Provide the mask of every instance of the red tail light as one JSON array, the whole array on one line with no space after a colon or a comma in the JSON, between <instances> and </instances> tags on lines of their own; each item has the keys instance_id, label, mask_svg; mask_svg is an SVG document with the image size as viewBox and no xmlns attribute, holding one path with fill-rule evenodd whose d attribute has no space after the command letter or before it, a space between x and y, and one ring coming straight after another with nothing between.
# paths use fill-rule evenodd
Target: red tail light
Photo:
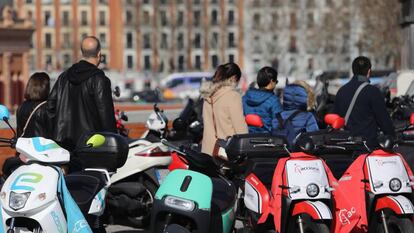
<instances>
[{"instance_id":1,"label":"red tail light","mask_svg":"<svg viewBox=\"0 0 414 233\"><path fill-rule=\"evenodd\" d=\"M136 153L135 156L153 157L157 157L170 156L171 154L171 152L169 151L164 151L159 148L160 147L154 147L156 148L152 148L146 151L143 151L139 153Z\"/></svg>"},{"instance_id":2,"label":"red tail light","mask_svg":"<svg viewBox=\"0 0 414 233\"><path fill-rule=\"evenodd\" d=\"M172 171L176 169L188 169L188 161L184 159L186 158L181 157L180 159L179 155L175 152L172 152L171 155L172 160L168 168L171 172Z\"/></svg>"}]
</instances>

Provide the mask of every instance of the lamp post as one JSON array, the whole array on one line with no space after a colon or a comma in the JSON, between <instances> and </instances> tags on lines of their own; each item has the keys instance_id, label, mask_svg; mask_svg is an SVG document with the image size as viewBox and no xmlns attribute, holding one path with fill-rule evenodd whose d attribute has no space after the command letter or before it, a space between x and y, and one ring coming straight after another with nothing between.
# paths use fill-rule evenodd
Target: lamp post
<instances>
[{"instance_id":1,"label":"lamp post","mask_svg":"<svg viewBox=\"0 0 414 233\"><path fill-rule=\"evenodd\" d=\"M401 54L402 56L402 69L414 69L414 0L400 0L401 4L402 16L401 21L401 25L403 29L403 45Z\"/></svg>"}]
</instances>

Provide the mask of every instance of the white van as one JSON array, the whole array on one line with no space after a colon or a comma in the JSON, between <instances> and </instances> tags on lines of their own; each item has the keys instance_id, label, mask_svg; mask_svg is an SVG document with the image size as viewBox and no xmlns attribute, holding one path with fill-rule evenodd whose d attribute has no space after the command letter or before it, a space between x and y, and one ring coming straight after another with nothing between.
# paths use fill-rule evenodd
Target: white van
<instances>
[{"instance_id":1,"label":"white van","mask_svg":"<svg viewBox=\"0 0 414 233\"><path fill-rule=\"evenodd\" d=\"M189 72L187 73L174 73L168 76L161 81L161 86L163 90L163 96L165 100L178 99L195 98L199 98L199 90L201 83L203 79L210 80L215 73L209 72Z\"/></svg>"}]
</instances>

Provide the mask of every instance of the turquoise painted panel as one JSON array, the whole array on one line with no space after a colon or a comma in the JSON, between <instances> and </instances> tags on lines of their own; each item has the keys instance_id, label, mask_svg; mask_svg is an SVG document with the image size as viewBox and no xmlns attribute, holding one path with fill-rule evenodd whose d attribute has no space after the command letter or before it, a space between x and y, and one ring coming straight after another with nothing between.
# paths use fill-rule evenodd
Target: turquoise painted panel
<instances>
[{"instance_id":1,"label":"turquoise painted panel","mask_svg":"<svg viewBox=\"0 0 414 233\"><path fill-rule=\"evenodd\" d=\"M203 174L196 172L188 170L177 169L168 174L164 181L156 193L155 199L161 199L166 196L174 196L193 201L197 204L198 208L206 210L210 209L211 204L212 192L212 183L211 179L207 176ZM192 179L188 188L184 193L180 189L184 180L186 176L191 176Z\"/></svg>"}]
</instances>

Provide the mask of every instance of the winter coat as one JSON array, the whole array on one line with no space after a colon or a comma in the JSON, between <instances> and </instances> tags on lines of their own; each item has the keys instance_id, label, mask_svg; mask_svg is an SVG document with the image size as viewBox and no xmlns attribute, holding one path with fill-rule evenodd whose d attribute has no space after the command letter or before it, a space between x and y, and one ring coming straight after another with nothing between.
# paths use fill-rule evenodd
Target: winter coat
<instances>
[{"instance_id":1,"label":"winter coat","mask_svg":"<svg viewBox=\"0 0 414 233\"><path fill-rule=\"evenodd\" d=\"M284 121L296 111L301 110L302 111L293 118L291 122L295 132L305 131L310 132L319 130L316 119L312 113L307 111L314 103L313 96L310 90L306 90L302 85L296 84L291 84L284 87L283 100L283 107L284 111L281 112L281 116ZM275 130L279 127L279 123L277 119L274 119L272 126Z\"/></svg>"},{"instance_id":2,"label":"winter coat","mask_svg":"<svg viewBox=\"0 0 414 233\"><path fill-rule=\"evenodd\" d=\"M367 141L367 145L371 148L375 148L379 145L378 140L378 134L381 129L386 135L394 135L394 128L393 123L386 109L385 101L383 95L377 87L370 85L364 87L357 98L353 109L350 115L346 128L351 131L352 134L356 136L362 136L363 139ZM363 82L369 82L368 77L358 76L354 76L349 82L339 89L335 99L335 105L334 112L345 118L346 112L357 89Z\"/></svg>"},{"instance_id":3,"label":"winter coat","mask_svg":"<svg viewBox=\"0 0 414 233\"><path fill-rule=\"evenodd\" d=\"M48 122L49 124L47 113L47 106L48 105L44 104L38 108L33 114L29 122L25 131L24 137L41 137L48 138L50 137L49 132L49 127ZM21 104L17 110L16 114L17 126L17 137L21 137L23 130L30 115L33 111L42 101L38 101L26 100Z\"/></svg>"},{"instance_id":4,"label":"winter coat","mask_svg":"<svg viewBox=\"0 0 414 233\"><path fill-rule=\"evenodd\" d=\"M283 110L278 97L271 91L263 89L251 89L246 92L242 99L244 115L251 114L255 114L259 115L262 119L264 126L260 128L249 126L249 133L254 133L265 132L269 133L272 129L272 120L275 119L276 113L280 112Z\"/></svg>"},{"instance_id":5,"label":"winter coat","mask_svg":"<svg viewBox=\"0 0 414 233\"><path fill-rule=\"evenodd\" d=\"M86 61L82 60L71 67L60 75L54 86L48 99L48 113L53 125L52 139L66 149L70 150L74 149L78 139L85 133L101 131L116 132L116 125L114 109L112 97L111 82L105 75L103 71L99 69L94 65Z\"/></svg>"},{"instance_id":6,"label":"winter coat","mask_svg":"<svg viewBox=\"0 0 414 233\"><path fill-rule=\"evenodd\" d=\"M228 81L223 82L215 83L207 82L203 83L200 89L200 92L204 100L203 107L203 120L204 126L202 144L202 152L211 155L213 151L216 138L215 127L217 132L217 138L222 139L226 139L231 136L237 134L245 134L249 132L244 118L241 97L238 91L235 90L234 84ZM213 110L214 112L214 122L213 119Z\"/></svg>"}]
</instances>

